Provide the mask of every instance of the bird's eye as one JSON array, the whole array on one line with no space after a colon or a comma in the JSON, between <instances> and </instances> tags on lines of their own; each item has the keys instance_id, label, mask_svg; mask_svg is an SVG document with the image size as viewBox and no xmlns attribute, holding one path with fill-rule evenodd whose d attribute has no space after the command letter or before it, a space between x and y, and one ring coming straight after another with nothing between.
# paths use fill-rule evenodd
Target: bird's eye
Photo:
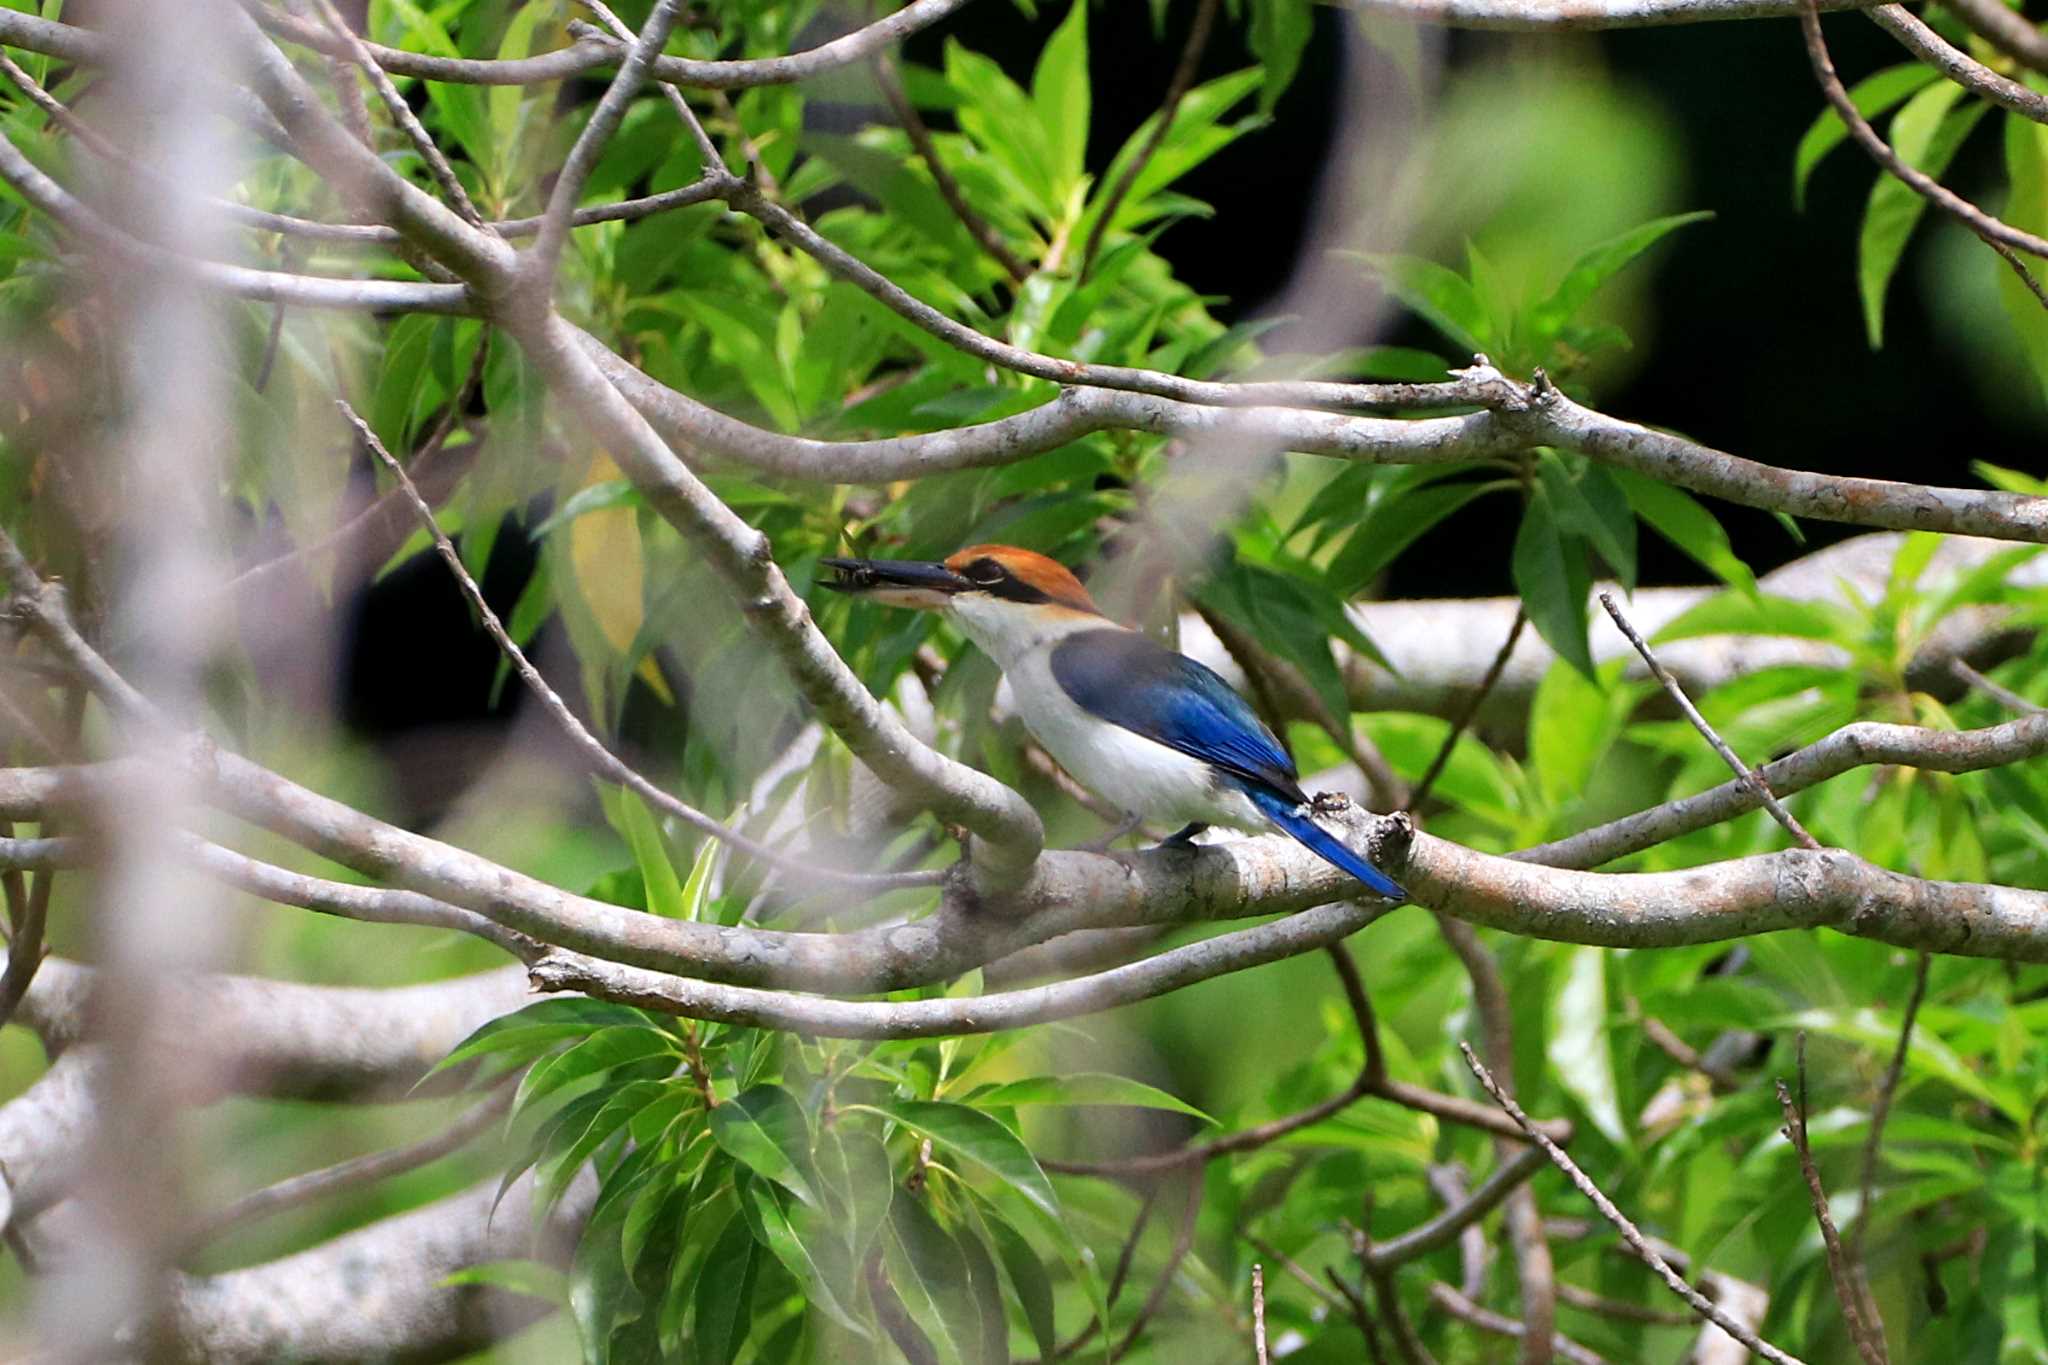
<instances>
[{"instance_id":1,"label":"bird's eye","mask_svg":"<svg viewBox=\"0 0 2048 1365\"><path fill-rule=\"evenodd\" d=\"M992 559L982 558L974 561L965 568L964 574L969 580L981 584L997 584L1005 578L1005 572L1001 565Z\"/></svg>"}]
</instances>

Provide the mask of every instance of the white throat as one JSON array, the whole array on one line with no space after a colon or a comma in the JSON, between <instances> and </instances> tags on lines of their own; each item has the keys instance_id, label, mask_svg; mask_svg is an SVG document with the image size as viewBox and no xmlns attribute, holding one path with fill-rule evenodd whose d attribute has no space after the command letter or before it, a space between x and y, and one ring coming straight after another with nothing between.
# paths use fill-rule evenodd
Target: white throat
<instances>
[{"instance_id":1,"label":"white throat","mask_svg":"<svg viewBox=\"0 0 2048 1365\"><path fill-rule=\"evenodd\" d=\"M1119 628L1108 619L1060 606L1010 601L979 592L957 594L949 603L949 612L964 634L993 659L1006 674L1031 651L1081 631Z\"/></svg>"}]
</instances>

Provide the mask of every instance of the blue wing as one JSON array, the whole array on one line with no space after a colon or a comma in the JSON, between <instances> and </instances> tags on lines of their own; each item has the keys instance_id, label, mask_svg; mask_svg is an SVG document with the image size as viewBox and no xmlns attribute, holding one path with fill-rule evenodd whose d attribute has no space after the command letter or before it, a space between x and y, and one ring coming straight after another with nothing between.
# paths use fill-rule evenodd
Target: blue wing
<instances>
[{"instance_id":1,"label":"blue wing","mask_svg":"<svg viewBox=\"0 0 2048 1365\"><path fill-rule=\"evenodd\" d=\"M1298 804L1304 800L1294 766L1277 739L1242 698L1214 671L1135 632L1106 628L1075 633L1053 648L1050 663L1056 681L1079 706L1102 719L1211 764L1244 780L1250 787L1267 789Z\"/></svg>"},{"instance_id":2,"label":"blue wing","mask_svg":"<svg viewBox=\"0 0 2048 1365\"><path fill-rule=\"evenodd\" d=\"M1055 680L1078 705L1097 717L1211 764L1236 778L1255 805L1278 828L1379 895L1394 901L1406 900L1405 890L1309 816L1294 765L1273 735L1242 698L1214 671L1135 632L1109 628L1076 633L1054 647L1050 660Z\"/></svg>"}]
</instances>

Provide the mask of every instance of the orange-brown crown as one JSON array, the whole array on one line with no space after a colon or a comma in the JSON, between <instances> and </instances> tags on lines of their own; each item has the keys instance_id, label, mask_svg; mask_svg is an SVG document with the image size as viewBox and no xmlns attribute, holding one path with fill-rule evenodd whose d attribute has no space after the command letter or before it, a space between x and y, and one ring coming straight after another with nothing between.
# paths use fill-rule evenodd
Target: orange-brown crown
<instances>
[{"instance_id":1,"label":"orange-brown crown","mask_svg":"<svg viewBox=\"0 0 2048 1365\"><path fill-rule=\"evenodd\" d=\"M981 544L964 548L945 560L946 567L973 582L1013 583L1047 601L1076 610L1099 615L1099 610L1080 581L1063 564L1030 550L998 544Z\"/></svg>"}]
</instances>

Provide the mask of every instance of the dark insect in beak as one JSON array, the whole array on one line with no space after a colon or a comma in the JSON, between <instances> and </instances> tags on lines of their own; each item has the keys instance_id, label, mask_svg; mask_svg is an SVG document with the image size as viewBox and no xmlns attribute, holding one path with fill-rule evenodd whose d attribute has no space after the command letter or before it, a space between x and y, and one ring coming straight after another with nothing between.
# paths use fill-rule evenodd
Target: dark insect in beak
<instances>
[{"instance_id":1,"label":"dark insect in beak","mask_svg":"<svg viewBox=\"0 0 2048 1365\"><path fill-rule=\"evenodd\" d=\"M928 609L943 608L954 594L974 587L969 581L942 563L834 558L821 559L821 567L833 572L833 577L819 580L821 587L885 604Z\"/></svg>"}]
</instances>

